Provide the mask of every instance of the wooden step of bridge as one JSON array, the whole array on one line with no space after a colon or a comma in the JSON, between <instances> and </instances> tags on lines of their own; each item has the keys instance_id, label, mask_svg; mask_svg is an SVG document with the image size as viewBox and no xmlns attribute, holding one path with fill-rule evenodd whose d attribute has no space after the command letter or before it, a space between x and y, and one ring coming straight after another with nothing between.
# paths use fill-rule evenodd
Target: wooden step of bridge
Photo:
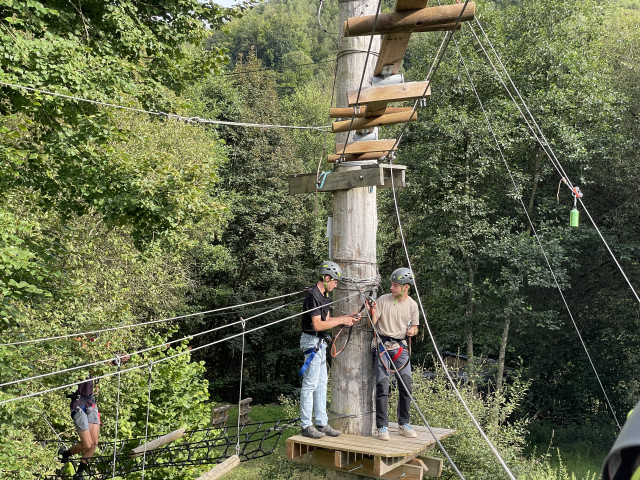
<instances>
[{"instance_id":1,"label":"wooden step of bridge","mask_svg":"<svg viewBox=\"0 0 640 480\"><path fill-rule=\"evenodd\" d=\"M440 476L442 468L442 460L426 456L427 452L435 447L436 441L427 427L413 426L417 434L417 438L407 438L398 433L398 424L389 424L390 441L381 441L375 436L363 436L344 434L337 437L325 437L321 439L313 439L299 435L287 438L287 458L291 461L368 477L386 479L421 480L424 475L435 477ZM456 430L432 428L435 437L440 440L451 436Z\"/></svg>"}]
</instances>

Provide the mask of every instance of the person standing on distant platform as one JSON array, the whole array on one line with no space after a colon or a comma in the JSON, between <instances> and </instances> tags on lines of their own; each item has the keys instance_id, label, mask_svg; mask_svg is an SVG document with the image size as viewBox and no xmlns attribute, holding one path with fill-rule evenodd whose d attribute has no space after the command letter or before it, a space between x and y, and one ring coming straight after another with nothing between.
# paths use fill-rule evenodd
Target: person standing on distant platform
<instances>
[{"instance_id":1,"label":"person standing on distant platform","mask_svg":"<svg viewBox=\"0 0 640 480\"><path fill-rule=\"evenodd\" d=\"M372 348L375 352L374 370L376 383L376 422L379 440L390 441L388 426L388 398L391 373L397 371L403 382L398 381L399 398L397 412L399 433L410 438L418 436L410 424L410 397L412 385L411 374L410 354L406 339L417 334L419 322L418 304L409 295L410 286L415 286L413 273L407 268L398 268L391 276L391 293L383 295L374 302L369 304L369 310L373 324L379 335L379 339L374 337Z\"/></svg>"},{"instance_id":2,"label":"person standing on distant platform","mask_svg":"<svg viewBox=\"0 0 640 480\"><path fill-rule=\"evenodd\" d=\"M319 279L316 285L310 289L304 300L302 319L302 333L300 341L300 347L305 356L305 362L299 373L302 378L302 384L300 400L301 432L303 436L318 439L326 435L338 437L342 432L331 427L328 423L328 418L326 408L327 384L326 346L325 339L329 330L340 325L352 326L357 319L357 314L346 316L334 317L330 315L330 302L329 293L333 291L342 277L342 268L334 262L328 261L322 264L319 269ZM312 417L314 411L316 428L313 426Z\"/></svg>"}]
</instances>

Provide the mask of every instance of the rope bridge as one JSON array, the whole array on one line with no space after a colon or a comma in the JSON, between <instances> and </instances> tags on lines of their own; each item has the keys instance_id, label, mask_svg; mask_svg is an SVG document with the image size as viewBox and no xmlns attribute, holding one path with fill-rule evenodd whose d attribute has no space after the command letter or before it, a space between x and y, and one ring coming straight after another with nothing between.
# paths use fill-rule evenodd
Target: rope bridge
<instances>
[{"instance_id":1,"label":"rope bridge","mask_svg":"<svg viewBox=\"0 0 640 480\"><path fill-rule=\"evenodd\" d=\"M83 476L88 480L105 480L109 478L118 477L145 469L214 464L220 463L236 453L236 447L239 443L238 455L241 461L257 459L273 453L285 429L298 425L299 419L288 419L235 426L188 431L182 437L168 445L152 450L147 450L145 455L131 457L132 450L145 444L145 437L141 437L115 442L100 442L96 450L96 454L90 459L89 468ZM79 458L70 459L73 472L67 474L65 467L59 468L59 473L37 477L44 480L70 480L79 464ZM44 440L41 444L57 448L61 445L59 440ZM162 436L146 436L146 444ZM114 445L116 449L114 470Z\"/></svg>"}]
</instances>

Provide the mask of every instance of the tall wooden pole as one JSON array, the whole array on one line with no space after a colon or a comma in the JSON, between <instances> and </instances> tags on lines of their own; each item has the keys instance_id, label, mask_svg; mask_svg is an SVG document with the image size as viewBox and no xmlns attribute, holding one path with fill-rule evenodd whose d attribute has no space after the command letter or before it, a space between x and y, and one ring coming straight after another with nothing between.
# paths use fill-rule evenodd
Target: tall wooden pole
<instances>
[{"instance_id":1,"label":"tall wooden pole","mask_svg":"<svg viewBox=\"0 0 640 480\"><path fill-rule=\"evenodd\" d=\"M374 395L373 362L370 347L373 334L364 319L354 326L349 344L342 353L333 359L331 371L331 416L346 415L332 420L332 424L346 433L368 436L372 434L374 426ZM364 187L334 192L333 225L333 260L343 267L344 275L347 279L375 278L376 272L377 201L375 188ZM372 38L371 54L367 57L371 36L344 38L340 40L336 82L338 107L347 107L347 91L358 89L364 71L363 88L370 86L370 82L376 62L380 44L379 35ZM348 18L364 15L375 15L378 2L344 1L339 2L340 26ZM338 304L337 308L346 312L357 312L364 301L358 294L351 299ZM359 289L349 281L339 283L334 299L347 297ZM330 478L360 478L356 475L329 471ZM347 141L347 133L336 135L336 143ZM337 172L359 167L339 166Z\"/></svg>"}]
</instances>

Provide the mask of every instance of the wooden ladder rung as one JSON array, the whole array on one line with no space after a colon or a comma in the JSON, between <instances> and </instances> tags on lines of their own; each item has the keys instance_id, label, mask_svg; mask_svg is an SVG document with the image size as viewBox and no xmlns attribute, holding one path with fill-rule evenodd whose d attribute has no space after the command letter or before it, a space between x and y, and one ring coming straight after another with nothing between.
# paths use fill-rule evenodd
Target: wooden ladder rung
<instances>
[{"instance_id":1,"label":"wooden ladder rung","mask_svg":"<svg viewBox=\"0 0 640 480\"><path fill-rule=\"evenodd\" d=\"M397 33L423 32L454 28L459 17L460 20L458 24L472 20L475 16L475 2L469 2L465 7L465 3L422 8L420 9L398 11L384 14L372 15L350 18L345 21L343 31L345 37L362 36Z\"/></svg>"}]
</instances>

